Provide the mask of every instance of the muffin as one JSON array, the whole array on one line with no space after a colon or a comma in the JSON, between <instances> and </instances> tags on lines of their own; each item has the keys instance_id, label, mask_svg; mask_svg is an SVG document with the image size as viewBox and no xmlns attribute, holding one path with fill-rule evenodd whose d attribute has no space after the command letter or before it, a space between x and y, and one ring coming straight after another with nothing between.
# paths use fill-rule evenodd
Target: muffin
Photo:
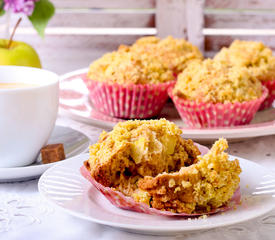
<instances>
[{"instance_id":1,"label":"muffin","mask_svg":"<svg viewBox=\"0 0 275 240\"><path fill-rule=\"evenodd\" d=\"M105 54L105 55L91 64L87 76L84 80L90 92L90 98L94 106L100 111L104 113L115 117L135 119L148 118L158 115L162 109L168 97L167 89L174 84L177 74L181 71L191 62L197 59L202 59L202 55L197 48L186 41L182 39L175 39L171 37L161 40L155 37L145 37L140 39L131 46L121 45L117 51Z\"/></svg>"},{"instance_id":2,"label":"muffin","mask_svg":"<svg viewBox=\"0 0 275 240\"><path fill-rule=\"evenodd\" d=\"M149 53L162 62L166 68L172 70L175 75L177 75L181 72L187 67L190 62L195 61L199 61L203 59L202 55L198 48L187 41L183 39L176 39L171 36L169 36L162 40L156 37L144 37L139 39L135 42L131 48L131 51L137 52L141 56L145 55L145 56Z\"/></svg>"},{"instance_id":3,"label":"muffin","mask_svg":"<svg viewBox=\"0 0 275 240\"><path fill-rule=\"evenodd\" d=\"M199 214L213 212L229 203L234 193L238 188L240 180L239 175L241 171L238 160L230 161L224 150L228 147L226 140L220 139L205 156L201 156L198 147L190 140L184 140L180 135L181 131L175 124L163 119L159 120L137 120L118 123L110 133L103 132L98 142L90 147L90 159L84 163L86 168L82 168L82 174L90 180L112 203L121 208L150 213L161 213L162 211L179 214Z\"/></svg>"},{"instance_id":4,"label":"muffin","mask_svg":"<svg viewBox=\"0 0 275 240\"><path fill-rule=\"evenodd\" d=\"M192 63L179 75L175 87L169 89L169 94L182 118L190 127L220 127L246 124L250 122L257 111L260 105L266 97L267 93L266 89L262 87L261 82L255 77L251 75L247 68L238 66L229 66L217 61L207 59L200 63L196 62Z\"/></svg>"},{"instance_id":5,"label":"muffin","mask_svg":"<svg viewBox=\"0 0 275 240\"><path fill-rule=\"evenodd\" d=\"M168 97L167 90L170 86L174 85L175 78L172 71L166 68L158 59L153 57L149 54L141 56L130 51L129 48L126 47L114 52L105 54L105 55L91 64L88 74L84 81L89 89L91 102L100 111L108 115L121 118L148 118L158 115L162 109Z\"/></svg>"},{"instance_id":6,"label":"muffin","mask_svg":"<svg viewBox=\"0 0 275 240\"><path fill-rule=\"evenodd\" d=\"M262 42L249 41L245 41L235 40L230 46L229 48L224 48L218 53L216 55L214 59L230 66L235 66L246 67L252 75L261 81L264 86L266 86L269 91L269 95L268 96L259 109L262 109L270 107L275 98L275 58L272 53L272 50L264 45Z\"/></svg>"}]
</instances>

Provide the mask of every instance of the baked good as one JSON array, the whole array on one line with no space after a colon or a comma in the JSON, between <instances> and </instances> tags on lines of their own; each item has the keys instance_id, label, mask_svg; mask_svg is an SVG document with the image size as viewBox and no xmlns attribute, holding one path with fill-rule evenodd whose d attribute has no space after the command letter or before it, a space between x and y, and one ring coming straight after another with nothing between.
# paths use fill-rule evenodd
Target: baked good
<instances>
[{"instance_id":1,"label":"baked good","mask_svg":"<svg viewBox=\"0 0 275 240\"><path fill-rule=\"evenodd\" d=\"M163 119L158 120L142 120L129 121L117 124L110 133L103 132L98 142L90 147L90 156L89 160L85 162L85 166L96 183L107 188L102 192L108 196L108 188L123 193L124 196L133 198L135 201L146 205L157 210L191 214L201 212L207 212L220 207L229 202L238 187L240 170L239 164L237 160L229 161L227 153L222 152L228 147L226 140L222 139L215 144L209 153L204 156L200 156L200 152L197 146L190 140L185 140L180 136L181 131L175 124Z\"/></svg>"},{"instance_id":2,"label":"baked good","mask_svg":"<svg viewBox=\"0 0 275 240\"><path fill-rule=\"evenodd\" d=\"M223 63L230 66L235 66L246 67L251 74L261 81L263 85L267 87L269 91L269 94L265 101L261 104L261 109L264 109L270 107L275 98L275 57L274 57L271 49L266 46L261 42L253 41L246 41L236 40L227 48L222 48L220 52L217 53L214 59Z\"/></svg>"},{"instance_id":3,"label":"baked good","mask_svg":"<svg viewBox=\"0 0 275 240\"><path fill-rule=\"evenodd\" d=\"M171 37L173 36L169 36L163 39L155 37L144 37L137 40L131 47L131 51L136 53L141 56L146 56L148 54L154 58L159 59L164 66L168 69L172 71L176 75L183 71L188 65L191 62L196 61L200 61L204 58L201 53L197 47L193 45L189 42L184 39L178 39Z\"/></svg>"},{"instance_id":4,"label":"baked good","mask_svg":"<svg viewBox=\"0 0 275 240\"><path fill-rule=\"evenodd\" d=\"M153 57L150 55L143 56L135 54L126 47L112 53L108 53L98 60L91 64L87 77L83 77L90 94L90 99L97 110L113 117L132 119L150 118L159 114L161 111L168 98L167 89L174 84L175 77L172 71L164 67L164 65L158 59Z\"/></svg>"},{"instance_id":5,"label":"baked good","mask_svg":"<svg viewBox=\"0 0 275 240\"><path fill-rule=\"evenodd\" d=\"M221 62L226 65L235 66L245 67L257 78L262 81L268 81L274 78L275 74L275 58L272 53L272 50L266 46L262 42L252 41L247 41L235 40L228 48L224 47L215 55L214 59Z\"/></svg>"},{"instance_id":6,"label":"baked good","mask_svg":"<svg viewBox=\"0 0 275 240\"><path fill-rule=\"evenodd\" d=\"M230 67L219 62L209 59L207 59L202 62L194 62L189 65L184 72L179 75L177 82L173 91L174 94L186 100L209 103L231 103L248 101L258 99L262 94L262 86L260 81L249 73L247 69L243 67L235 66Z\"/></svg>"},{"instance_id":7,"label":"baked good","mask_svg":"<svg viewBox=\"0 0 275 240\"><path fill-rule=\"evenodd\" d=\"M237 125L248 124L252 119L267 95L267 90L263 88L261 82L249 72L247 68L238 66L229 66L215 60L207 59L201 62L193 62L179 75L175 87L168 90L169 94L173 101L180 115L185 123L193 127L212 127L233 126Z\"/></svg>"}]
</instances>

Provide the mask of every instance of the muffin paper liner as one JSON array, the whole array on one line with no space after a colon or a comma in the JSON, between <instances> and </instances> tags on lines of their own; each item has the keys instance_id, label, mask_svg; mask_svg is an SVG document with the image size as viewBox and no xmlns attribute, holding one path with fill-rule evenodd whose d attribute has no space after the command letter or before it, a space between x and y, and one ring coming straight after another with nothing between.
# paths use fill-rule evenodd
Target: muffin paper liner
<instances>
[{"instance_id":1,"label":"muffin paper liner","mask_svg":"<svg viewBox=\"0 0 275 240\"><path fill-rule=\"evenodd\" d=\"M192 101L185 100L173 94L173 89L171 86L168 90L168 94L172 99L183 121L190 127L198 128L217 127L223 127L243 125L250 123L262 103L268 95L268 90L263 86L263 93L261 97L257 99L249 101L244 102L228 103L224 104L220 103L215 104L211 103L199 103Z\"/></svg>"},{"instance_id":2,"label":"muffin paper liner","mask_svg":"<svg viewBox=\"0 0 275 240\"><path fill-rule=\"evenodd\" d=\"M131 119L136 119L149 118L158 115L164 106L168 98L167 89L175 84L175 81L171 81L166 83L152 84L138 84L122 85L115 83L112 84L100 82L88 79L89 78L85 77L83 79L89 91L89 96L92 103L95 108L99 111L107 115L120 118Z\"/></svg>"},{"instance_id":3,"label":"muffin paper liner","mask_svg":"<svg viewBox=\"0 0 275 240\"><path fill-rule=\"evenodd\" d=\"M261 105L259 109L259 110L263 110L271 107L273 102L274 102L275 98L275 79L268 81L262 81L262 84L267 88L269 92L267 97Z\"/></svg>"},{"instance_id":4,"label":"muffin paper liner","mask_svg":"<svg viewBox=\"0 0 275 240\"><path fill-rule=\"evenodd\" d=\"M119 208L127 210L149 214L165 216L184 217L198 217L202 215L208 215L229 210L239 204L241 197L240 188L237 189L229 203L225 206L212 210L208 212L191 214L183 213L175 213L168 211L162 211L154 208L150 208L147 204L143 203L136 202L133 198L125 196L123 193L114 190L108 187L102 185L92 178L90 172L83 165L80 170L82 176L92 183L92 185L98 189L110 202L110 203Z\"/></svg>"},{"instance_id":5,"label":"muffin paper liner","mask_svg":"<svg viewBox=\"0 0 275 240\"><path fill-rule=\"evenodd\" d=\"M204 215L208 215L226 211L234 207L239 204L240 204L241 196L240 188L237 189L233 196L228 204L219 208L211 210L212 211L207 212L191 214L183 213L175 213L168 211L163 211L153 208L149 207L147 204L143 203L136 202L133 198L126 196L122 193L114 190L108 187L106 187L99 183L93 178L92 178L90 173L87 168L83 165L80 169L82 176L92 183L92 185L98 189L110 202L110 203L119 208L127 210L149 214L155 215L179 217L198 217ZM196 144L200 149L202 156L208 152L208 148L205 147L198 144Z\"/></svg>"}]
</instances>

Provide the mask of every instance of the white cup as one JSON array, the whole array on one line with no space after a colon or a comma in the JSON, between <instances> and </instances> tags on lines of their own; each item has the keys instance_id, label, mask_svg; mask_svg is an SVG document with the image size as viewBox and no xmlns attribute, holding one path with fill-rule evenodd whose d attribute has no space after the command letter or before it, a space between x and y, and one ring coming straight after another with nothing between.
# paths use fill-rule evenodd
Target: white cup
<instances>
[{"instance_id":1,"label":"white cup","mask_svg":"<svg viewBox=\"0 0 275 240\"><path fill-rule=\"evenodd\" d=\"M0 66L0 83L19 83L30 84L29 87L10 89L0 88L0 167L18 167L28 165L35 161L41 149L47 142L54 127L57 115L59 100L59 76L49 71L35 68L14 66Z\"/></svg>"}]
</instances>

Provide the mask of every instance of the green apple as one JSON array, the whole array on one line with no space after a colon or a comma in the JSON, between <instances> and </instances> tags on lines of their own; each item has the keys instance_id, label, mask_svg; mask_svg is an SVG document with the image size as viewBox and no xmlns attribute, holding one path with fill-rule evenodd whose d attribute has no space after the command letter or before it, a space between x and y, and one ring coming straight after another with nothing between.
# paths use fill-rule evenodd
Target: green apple
<instances>
[{"instance_id":1,"label":"green apple","mask_svg":"<svg viewBox=\"0 0 275 240\"><path fill-rule=\"evenodd\" d=\"M9 48L7 47L8 45L9 40L4 39L0 39L0 65L8 65L27 66L32 67L41 68L41 65L39 57L35 50L29 45L23 42L17 41L12 41L12 42Z\"/></svg>"}]
</instances>

